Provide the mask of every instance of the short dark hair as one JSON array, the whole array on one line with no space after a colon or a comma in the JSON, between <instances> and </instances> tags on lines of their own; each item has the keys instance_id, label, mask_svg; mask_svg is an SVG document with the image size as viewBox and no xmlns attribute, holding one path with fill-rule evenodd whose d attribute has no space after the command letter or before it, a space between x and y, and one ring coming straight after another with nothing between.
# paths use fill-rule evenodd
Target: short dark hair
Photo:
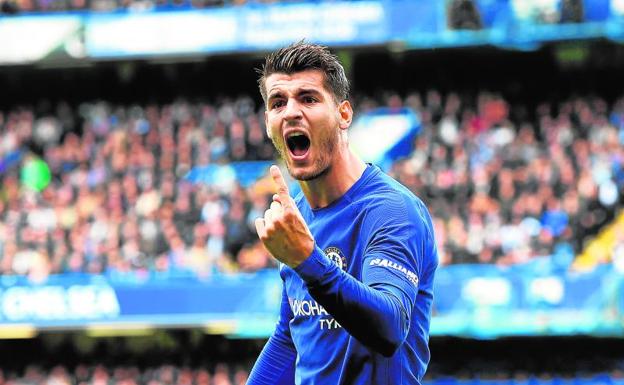
<instances>
[{"instance_id":1,"label":"short dark hair","mask_svg":"<svg viewBox=\"0 0 624 385\"><path fill-rule=\"evenodd\" d=\"M267 55L264 65L256 71L261 75L258 81L261 94L266 105L267 102L266 80L271 74L278 73L291 74L311 69L320 70L324 75L324 85L333 95L337 103L347 99L349 95L349 82L347 78L343 67L336 55L332 54L326 46L308 43L304 41L300 41L277 50Z\"/></svg>"}]
</instances>

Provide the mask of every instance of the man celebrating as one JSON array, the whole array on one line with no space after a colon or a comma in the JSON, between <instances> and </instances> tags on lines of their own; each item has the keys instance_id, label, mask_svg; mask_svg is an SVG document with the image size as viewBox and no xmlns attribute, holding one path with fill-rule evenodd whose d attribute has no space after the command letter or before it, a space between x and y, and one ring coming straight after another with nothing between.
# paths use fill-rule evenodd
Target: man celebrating
<instances>
[{"instance_id":1,"label":"man celebrating","mask_svg":"<svg viewBox=\"0 0 624 385\"><path fill-rule=\"evenodd\" d=\"M270 208L255 223L259 237L267 249L280 263L280 275L284 283L280 317L274 333L265 346L250 375L248 385L300 384L305 385L367 384L382 385L420 384L429 360L428 338L432 299L432 283L438 260L430 215L424 204L407 189L374 166L365 163L349 149L347 130L352 121L353 111L348 99L349 85L342 66L326 47L300 42L267 55L259 83L266 108L265 115L267 132L293 178L299 181L303 193L292 199L278 166L271 166L270 173L278 188Z\"/></svg>"}]
</instances>

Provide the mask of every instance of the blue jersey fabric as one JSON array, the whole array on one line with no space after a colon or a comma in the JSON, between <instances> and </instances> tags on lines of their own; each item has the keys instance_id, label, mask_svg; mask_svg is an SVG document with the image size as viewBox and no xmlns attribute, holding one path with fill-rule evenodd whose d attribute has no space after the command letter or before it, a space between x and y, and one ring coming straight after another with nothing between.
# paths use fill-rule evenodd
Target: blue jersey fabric
<instances>
[{"instance_id":1,"label":"blue jersey fabric","mask_svg":"<svg viewBox=\"0 0 624 385\"><path fill-rule=\"evenodd\" d=\"M347 384L352 385L368 384L383 385L420 384L429 360L428 338L433 292L433 279L438 260L431 219L425 205L406 188L374 166L368 165L362 176L341 198L324 208L311 209L302 193L294 199L316 242L315 250L305 261L294 269L280 264L280 275L284 282L280 317L275 330L253 368L248 385L272 384L323 385Z\"/></svg>"}]
</instances>

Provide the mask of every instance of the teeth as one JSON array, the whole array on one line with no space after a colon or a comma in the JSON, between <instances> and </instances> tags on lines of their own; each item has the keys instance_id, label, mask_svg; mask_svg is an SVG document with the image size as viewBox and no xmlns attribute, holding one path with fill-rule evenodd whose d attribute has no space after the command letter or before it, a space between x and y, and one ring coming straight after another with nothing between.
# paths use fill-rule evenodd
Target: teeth
<instances>
[{"instance_id":1,"label":"teeth","mask_svg":"<svg viewBox=\"0 0 624 385\"><path fill-rule=\"evenodd\" d=\"M288 135L288 138L296 137L300 136L304 136L304 134L300 132L293 132Z\"/></svg>"}]
</instances>

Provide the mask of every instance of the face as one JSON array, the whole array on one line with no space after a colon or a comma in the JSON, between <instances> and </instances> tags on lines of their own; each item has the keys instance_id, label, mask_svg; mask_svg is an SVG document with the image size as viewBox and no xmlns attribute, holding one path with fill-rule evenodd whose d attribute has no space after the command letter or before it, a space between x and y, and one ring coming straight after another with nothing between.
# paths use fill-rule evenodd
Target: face
<instances>
[{"instance_id":1,"label":"face","mask_svg":"<svg viewBox=\"0 0 624 385\"><path fill-rule=\"evenodd\" d=\"M328 172L339 153L338 148L341 130L346 130L351 123L352 111L348 100L337 104L332 94L324 86L324 74L317 70L307 70L291 74L276 73L267 77L265 84L267 92L267 108L265 115L267 133L286 165L293 178L303 181L313 180Z\"/></svg>"}]
</instances>

